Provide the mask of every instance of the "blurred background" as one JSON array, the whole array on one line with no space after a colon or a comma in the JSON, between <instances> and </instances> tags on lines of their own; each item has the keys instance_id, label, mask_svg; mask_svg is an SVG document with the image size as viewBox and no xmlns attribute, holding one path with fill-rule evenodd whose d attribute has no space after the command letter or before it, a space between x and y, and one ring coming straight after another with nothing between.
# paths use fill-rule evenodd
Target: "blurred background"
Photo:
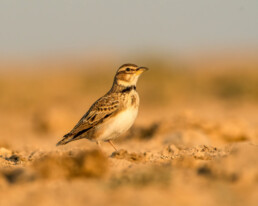
<instances>
[{"instance_id":1,"label":"blurred background","mask_svg":"<svg viewBox=\"0 0 258 206\"><path fill-rule=\"evenodd\" d=\"M203 116L223 113L220 109L237 114L241 111L250 118L257 115L258 85L258 2L254 0L248 1L237 0L221 1L188 0L174 1L108 1L53 1L1 1L0 12L0 23L1 27L0 36L0 99L1 120L0 138L2 142L13 139L20 144L28 145L36 136L51 137L47 142L44 138L40 144L51 144L70 129L73 125L96 99L107 92L112 84L114 74L119 66L128 62L149 67L150 71L143 76L139 83L138 88L142 100L138 124L158 120L184 110L198 112L201 107Z\"/></svg>"},{"instance_id":2,"label":"blurred background","mask_svg":"<svg viewBox=\"0 0 258 206\"><path fill-rule=\"evenodd\" d=\"M209 202L215 205L257 205L258 177L257 169L258 117L258 0L252 0L209 0L152 0L128 1L48 0L40 1L0 0L0 194L5 187L5 199L0 198L0 205L13 205L19 201L27 205L46 199L50 205L77 203L83 205L90 199L94 203L115 205L110 199L119 205L142 205L153 197L153 203L168 205L172 203L179 205L205 205ZM60 160L60 156L55 156L45 165L36 167L36 178L29 175L19 176L30 171L30 162L53 151L62 156L61 152L95 148L95 144L85 140L74 142L62 148L55 148L56 142L73 127L94 101L107 92L111 87L116 70L124 63L132 63L150 68L139 80L137 87L141 100L138 118L133 128L116 143L126 151L117 158L108 158L111 171L106 179L89 182L80 181L66 182L66 178L78 178L73 173L72 177L61 176L61 182L56 183L56 176L48 183L31 185L28 182L37 180L39 174L50 175L52 170L66 175L67 168L55 168ZM23 173L2 173L2 168L23 168ZM17 184L26 182L26 186L3 187L2 180ZM104 151L111 155L113 149L104 143ZM154 163L162 166L161 170L151 169ZM239 149L229 149L236 145L246 144ZM88 196L81 190L82 186L89 191ZM129 174L124 172L130 168L134 171ZM134 186L139 189L136 195Z\"/></svg>"}]
</instances>

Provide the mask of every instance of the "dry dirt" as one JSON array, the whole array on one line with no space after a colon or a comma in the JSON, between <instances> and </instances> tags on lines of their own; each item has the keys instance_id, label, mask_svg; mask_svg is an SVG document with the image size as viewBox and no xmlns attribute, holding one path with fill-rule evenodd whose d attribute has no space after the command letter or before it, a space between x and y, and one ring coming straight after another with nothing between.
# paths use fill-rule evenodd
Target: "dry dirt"
<instances>
[{"instance_id":1,"label":"dry dirt","mask_svg":"<svg viewBox=\"0 0 258 206\"><path fill-rule=\"evenodd\" d=\"M195 205L258 205L258 108L256 80L253 74L244 73L247 77L243 81L239 81L243 76L232 72L210 73L199 71L184 75L156 70L154 75L146 73L146 78L142 77L138 86L141 99L141 105L138 119L131 130L115 142L120 151L114 152L112 147L106 143L102 143L101 149L88 140L83 140L60 147L55 147L55 143L60 139L62 135L69 131L94 100L104 93L111 84L113 74L90 73L74 75L70 73L48 72L41 74L3 74L0 80L1 101L0 136L0 206L61 205Z\"/></svg>"}]
</instances>

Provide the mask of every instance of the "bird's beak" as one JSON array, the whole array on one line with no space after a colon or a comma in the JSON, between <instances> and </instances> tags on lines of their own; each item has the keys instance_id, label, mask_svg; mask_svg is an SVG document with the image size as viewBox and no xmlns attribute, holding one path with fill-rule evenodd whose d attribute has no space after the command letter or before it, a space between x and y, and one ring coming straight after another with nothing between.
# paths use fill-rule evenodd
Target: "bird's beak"
<instances>
[{"instance_id":1,"label":"bird's beak","mask_svg":"<svg viewBox=\"0 0 258 206\"><path fill-rule=\"evenodd\" d=\"M150 70L146 67L138 67L136 70L136 74L139 75L148 70Z\"/></svg>"}]
</instances>

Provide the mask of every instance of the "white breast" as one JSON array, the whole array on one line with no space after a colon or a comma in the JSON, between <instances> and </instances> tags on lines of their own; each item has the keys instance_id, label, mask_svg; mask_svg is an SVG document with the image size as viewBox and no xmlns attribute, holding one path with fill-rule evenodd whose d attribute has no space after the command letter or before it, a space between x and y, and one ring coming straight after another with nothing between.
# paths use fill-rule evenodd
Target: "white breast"
<instances>
[{"instance_id":1,"label":"white breast","mask_svg":"<svg viewBox=\"0 0 258 206\"><path fill-rule=\"evenodd\" d=\"M99 129L103 131L98 140L102 140L104 141L116 138L128 130L133 124L137 116L138 112L138 107L130 107L130 108L123 111L118 114L114 117L104 123Z\"/></svg>"}]
</instances>

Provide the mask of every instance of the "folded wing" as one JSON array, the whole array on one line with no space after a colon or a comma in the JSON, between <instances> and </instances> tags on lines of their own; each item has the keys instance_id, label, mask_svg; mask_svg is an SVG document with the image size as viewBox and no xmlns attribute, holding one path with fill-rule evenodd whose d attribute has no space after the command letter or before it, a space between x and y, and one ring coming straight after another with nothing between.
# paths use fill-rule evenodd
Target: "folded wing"
<instances>
[{"instance_id":1,"label":"folded wing","mask_svg":"<svg viewBox=\"0 0 258 206\"><path fill-rule=\"evenodd\" d=\"M119 109L119 102L115 96L113 95L105 95L105 96L96 101L89 110L80 120L76 125L68 134L64 135L63 139L57 143L57 146L66 144L72 141L80 139L85 137L89 131L93 129L96 126L109 118L116 113Z\"/></svg>"}]
</instances>

